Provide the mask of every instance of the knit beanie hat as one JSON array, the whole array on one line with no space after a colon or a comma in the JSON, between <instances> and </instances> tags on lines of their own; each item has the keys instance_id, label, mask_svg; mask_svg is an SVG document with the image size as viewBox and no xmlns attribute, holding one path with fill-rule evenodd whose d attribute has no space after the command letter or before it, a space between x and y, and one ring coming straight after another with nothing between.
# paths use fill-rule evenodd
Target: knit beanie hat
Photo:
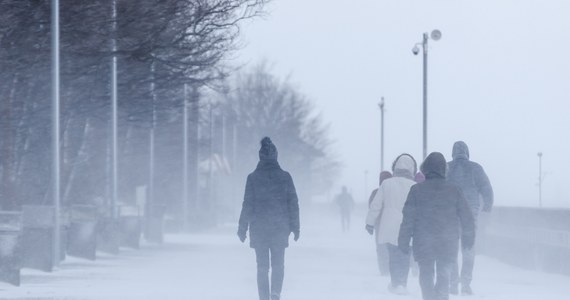
<instances>
[{"instance_id":1,"label":"knit beanie hat","mask_svg":"<svg viewBox=\"0 0 570 300\"><path fill-rule=\"evenodd\" d=\"M261 147L259 151L259 156L260 160L277 160L278 156L278 152L276 147L273 143L269 137L264 137L261 141Z\"/></svg>"}]
</instances>

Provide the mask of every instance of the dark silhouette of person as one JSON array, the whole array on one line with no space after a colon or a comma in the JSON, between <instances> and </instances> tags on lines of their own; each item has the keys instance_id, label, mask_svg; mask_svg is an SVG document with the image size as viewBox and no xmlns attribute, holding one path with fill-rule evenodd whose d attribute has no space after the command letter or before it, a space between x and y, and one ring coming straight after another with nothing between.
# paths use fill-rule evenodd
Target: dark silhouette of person
<instances>
[{"instance_id":1,"label":"dark silhouette of person","mask_svg":"<svg viewBox=\"0 0 570 300\"><path fill-rule=\"evenodd\" d=\"M452 183L456 184L462 191L474 217L475 225L477 227L479 212L481 208L481 198L483 203L482 211L487 213L492 210L493 202L493 190L489 180L484 170L478 163L474 162L469 159L469 150L467 144L462 141L458 141L453 144L452 155L453 160L447 163L448 169L447 180ZM451 280L450 293L454 294L458 294L458 284L461 283L461 292L465 295L472 295L473 293L471 286L475 257L475 247L468 249L462 249L462 260L461 271L459 274L459 267L457 255L451 270Z\"/></svg>"},{"instance_id":2,"label":"dark silhouette of person","mask_svg":"<svg viewBox=\"0 0 570 300\"><path fill-rule=\"evenodd\" d=\"M248 229L250 233L250 247L255 249L257 265L257 280L259 300L279 300L281 294L284 276L284 265L285 249L289 244L289 236L293 232L295 242L299 239L300 231L299 206L296 191L291 175L282 169L277 161L278 155L277 149L270 138L266 137L261 140L261 147L259 151L259 162L256 168L247 178L243 204L239 221L238 238L244 243ZM271 265L271 285L270 287L269 274Z\"/></svg>"},{"instance_id":3,"label":"dark silhouette of person","mask_svg":"<svg viewBox=\"0 0 570 300\"><path fill-rule=\"evenodd\" d=\"M419 278L422 294L424 300L449 300L450 269L457 255L460 235L463 249L470 249L474 246L475 234L475 228L473 216L460 188L446 180L446 162L444 156L438 152L432 152L425 160L420 169L427 179L423 182L413 185L410 190L403 209L403 220L400 227L398 245L402 252L410 253L410 240L412 240L414 257L419 265ZM434 273L437 277L434 283Z\"/></svg>"},{"instance_id":4,"label":"dark silhouette of person","mask_svg":"<svg viewBox=\"0 0 570 300\"><path fill-rule=\"evenodd\" d=\"M341 227L343 232L350 230L351 215L353 208L354 210L355 203L353 198L350 193L348 193L346 186L343 186L340 194L335 197L335 202L338 206L340 211L341 221Z\"/></svg>"}]
</instances>

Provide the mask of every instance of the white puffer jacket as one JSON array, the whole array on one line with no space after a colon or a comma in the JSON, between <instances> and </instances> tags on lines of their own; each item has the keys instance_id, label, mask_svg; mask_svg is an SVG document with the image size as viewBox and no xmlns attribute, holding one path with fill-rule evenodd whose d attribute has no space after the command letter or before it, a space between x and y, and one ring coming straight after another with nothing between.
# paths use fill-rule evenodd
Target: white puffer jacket
<instances>
[{"instance_id":1,"label":"white puffer jacket","mask_svg":"<svg viewBox=\"0 0 570 300\"><path fill-rule=\"evenodd\" d=\"M369 211L366 220L366 224L374 226L379 218L379 227L376 233L376 241L378 244L389 243L397 246L400 226L402 222L403 216L402 211L410 189L415 183L412 179L416 169L416 163L409 155L403 155L398 158L394 164L394 177L384 180L370 205ZM405 172L407 176L401 176Z\"/></svg>"}]
</instances>

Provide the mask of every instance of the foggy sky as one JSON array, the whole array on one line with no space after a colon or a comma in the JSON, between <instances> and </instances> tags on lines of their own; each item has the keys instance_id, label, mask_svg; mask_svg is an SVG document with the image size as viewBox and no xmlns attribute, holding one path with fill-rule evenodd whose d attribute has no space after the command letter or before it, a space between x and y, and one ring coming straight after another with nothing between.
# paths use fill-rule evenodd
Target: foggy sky
<instances>
[{"instance_id":1,"label":"foggy sky","mask_svg":"<svg viewBox=\"0 0 570 300\"><path fill-rule=\"evenodd\" d=\"M291 75L293 82L314 101L318 110L330 125L336 153L345 168L338 185L347 184L358 201L364 201L376 183L380 165L379 110L377 104L383 95L386 99L385 132L385 167L389 168L394 158L402 152L410 152L420 163L422 152L422 57L412 55L411 48L420 41L423 33L439 28L444 36L438 42L429 41L428 152L440 151L450 160L453 141L463 140L469 145L472 159L484 167L494 186L496 205L538 206L538 152L543 151L543 203L545 207L570 207L570 186L567 174L570 162L570 1L479 0L475 1L291 0L275 0L268 8L268 15L243 26L245 46L238 59L240 63L255 63L264 58L274 65L273 70L280 76ZM364 170L369 170L366 192Z\"/></svg>"}]
</instances>

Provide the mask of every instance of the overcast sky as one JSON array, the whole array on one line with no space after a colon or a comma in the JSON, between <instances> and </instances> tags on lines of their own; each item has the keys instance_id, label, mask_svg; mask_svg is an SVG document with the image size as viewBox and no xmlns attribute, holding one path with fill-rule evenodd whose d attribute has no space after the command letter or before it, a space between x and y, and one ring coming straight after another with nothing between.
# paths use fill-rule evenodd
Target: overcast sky
<instances>
[{"instance_id":1,"label":"overcast sky","mask_svg":"<svg viewBox=\"0 0 570 300\"><path fill-rule=\"evenodd\" d=\"M358 200L364 201L377 181L380 164L380 114L377 104L383 95L386 100L385 125L385 167L389 168L394 158L402 152L410 152L420 163L422 154L422 57L412 55L411 47L422 39L422 33L438 28L443 34L442 40L429 43L428 152L440 151L450 160L453 141L464 140L470 148L471 158L482 165L491 179L497 205L538 206L538 152L543 151L543 202L545 207L570 206L570 101L570 1L481 0L473 1L289 0L275 0L267 7L269 14L243 27L245 47L239 54L239 61L253 64L265 58L274 65L274 73L284 77L290 74L293 82L314 101L317 108L331 128L331 136L335 141L335 151L344 165L343 173L337 184L346 184ZM369 170L368 191L364 192L365 170Z\"/></svg>"}]
</instances>

